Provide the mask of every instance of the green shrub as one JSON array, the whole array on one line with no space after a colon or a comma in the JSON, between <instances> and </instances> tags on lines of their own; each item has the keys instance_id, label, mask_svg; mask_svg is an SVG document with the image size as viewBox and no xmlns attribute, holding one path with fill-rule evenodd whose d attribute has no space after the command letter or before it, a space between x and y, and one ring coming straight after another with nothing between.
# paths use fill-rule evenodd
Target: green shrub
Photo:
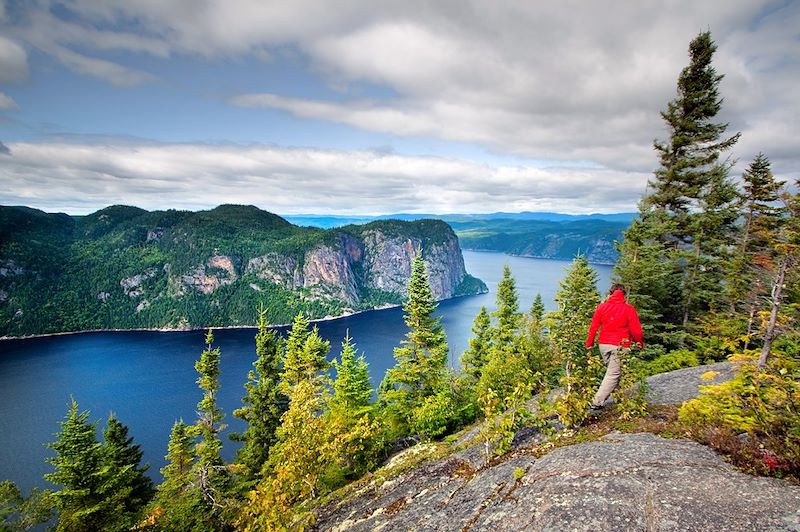
<instances>
[{"instance_id":1,"label":"green shrub","mask_svg":"<svg viewBox=\"0 0 800 532\"><path fill-rule=\"evenodd\" d=\"M692 367L700 365L700 360L698 356L695 352L685 349L680 349L662 355L644 364L642 369L645 376L649 376L688 367Z\"/></svg>"},{"instance_id":2,"label":"green shrub","mask_svg":"<svg viewBox=\"0 0 800 532\"><path fill-rule=\"evenodd\" d=\"M703 387L701 396L687 402L680 409L679 420L684 423L694 437L712 445L718 443L718 450L729 452L745 447L760 449L760 463L748 463L747 468L760 473L800 478L800 362L797 358L781 354L775 354L766 368L758 369L753 358L740 355L733 359L740 364L738 374L731 380L721 384ZM750 441L750 446L741 445L737 442ZM745 441L738 437L743 432L746 436Z\"/></svg>"},{"instance_id":3,"label":"green shrub","mask_svg":"<svg viewBox=\"0 0 800 532\"><path fill-rule=\"evenodd\" d=\"M411 417L411 426L412 432L420 435L426 438L434 438L447 432L449 426L456 417L455 406L455 402L450 389L443 389L434 395L426 397L422 404L412 410Z\"/></svg>"}]
</instances>

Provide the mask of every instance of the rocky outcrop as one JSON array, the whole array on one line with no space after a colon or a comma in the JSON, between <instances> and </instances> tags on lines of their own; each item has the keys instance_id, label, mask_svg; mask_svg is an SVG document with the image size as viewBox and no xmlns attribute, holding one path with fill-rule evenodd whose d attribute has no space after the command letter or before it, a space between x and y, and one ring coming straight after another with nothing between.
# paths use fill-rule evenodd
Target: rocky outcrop
<instances>
[{"instance_id":1,"label":"rocky outcrop","mask_svg":"<svg viewBox=\"0 0 800 532\"><path fill-rule=\"evenodd\" d=\"M0 277L8 277L20 275L26 273L25 269L21 266L17 264L14 260L7 260L0 263Z\"/></svg>"},{"instance_id":2,"label":"rocky outcrop","mask_svg":"<svg viewBox=\"0 0 800 532\"><path fill-rule=\"evenodd\" d=\"M120 280L120 284L125 294L132 298L138 297L142 295L142 291L141 286L143 282L155 276L157 271L153 268L149 268L145 272Z\"/></svg>"},{"instance_id":3,"label":"rocky outcrop","mask_svg":"<svg viewBox=\"0 0 800 532\"><path fill-rule=\"evenodd\" d=\"M302 286L302 274L298 267L297 260L292 257L283 255L276 253L271 253L256 257L249 260L245 269L245 274L254 274L258 277L290 290L298 286Z\"/></svg>"},{"instance_id":4,"label":"rocky outcrop","mask_svg":"<svg viewBox=\"0 0 800 532\"><path fill-rule=\"evenodd\" d=\"M648 385L648 392L647 399L650 404L671 405L677 405L697 396L701 386L716 384L729 380L736 374L732 362L721 362L715 364L685 368L652 376L647 379Z\"/></svg>"},{"instance_id":5,"label":"rocky outcrop","mask_svg":"<svg viewBox=\"0 0 800 532\"><path fill-rule=\"evenodd\" d=\"M395 456L386 466L343 498L317 510L316 527L320 530L345 531L400 530L617 531L687 531L718 530L723 531L800 530L800 486L778 479L754 477L736 470L709 448L688 440L662 438L648 433L623 434L615 431L595 441L561 447L541 456L541 443L550 437L529 427L517 433L511 453L485 466L480 446L474 442L477 430L468 430L453 444L461 451L411 467L422 456L442 456L435 444L417 445ZM696 396L700 385L728 379L732 371L729 362L680 370L649 378L651 402L673 404Z\"/></svg>"},{"instance_id":6,"label":"rocky outcrop","mask_svg":"<svg viewBox=\"0 0 800 532\"><path fill-rule=\"evenodd\" d=\"M648 433L630 434L612 433L597 441L559 448L538 459L531 455L522 453L478 472L458 457L444 458L414 469L382 484L369 487L359 496L345 503L331 505L319 514L317 524L320 530L352 531L391 530L570 530L574 531L651 530L674 531L699 530L795 530L800 526L800 487L780 480L754 477L736 471L711 450L691 441L665 439Z\"/></svg>"},{"instance_id":7,"label":"rocky outcrop","mask_svg":"<svg viewBox=\"0 0 800 532\"><path fill-rule=\"evenodd\" d=\"M187 275L181 276L181 284L187 287L193 288L205 294L209 294L213 292L221 286L232 284L238 279L235 264L238 260L233 257L221 255L216 255L209 258L204 265L199 265Z\"/></svg>"}]
</instances>

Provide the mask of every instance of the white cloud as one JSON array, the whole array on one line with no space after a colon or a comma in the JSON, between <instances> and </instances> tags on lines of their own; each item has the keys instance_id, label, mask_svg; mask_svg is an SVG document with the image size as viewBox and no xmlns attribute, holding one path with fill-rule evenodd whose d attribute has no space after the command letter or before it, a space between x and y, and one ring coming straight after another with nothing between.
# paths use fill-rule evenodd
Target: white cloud
<instances>
[{"instance_id":1,"label":"white cloud","mask_svg":"<svg viewBox=\"0 0 800 532\"><path fill-rule=\"evenodd\" d=\"M17 110L18 107L15 101L10 97L4 93L0 92L0 110Z\"/></svg>"},{"instance_id":2,"label":"white cloud","mask_svg":"<svg viewBox=\"0 0 800 532\"><path fill-rule=\"evenodd\" d=\"M28 78L28 72L27 55L24 49L17 43L7 38L0 35L0 84L20 81Z\"/></svg>"},{"instance_id":3,"label":"white cloud","mask_svg":"<svg viewBox=\"0 0 800 532\"><path fill-rule=\"evenodd\" d=\"M622 174L651 172L657 163L651 140L666 137L658 111L674 96L677 75L687 63L687 44L700 31L710 29L720 48L714 63L722 74L723 119L731 122L730 132L743 131L742 140L732 154L744 164L760 150L769 156L777 172L796 178L798 157L792 144L800 135L800 100L795 96L800 68L800 2L728 0L723 5L689 0L580 2L466 1L457 2L342 0L336 2L239 0L172 1L150 0L66 0L58 4L73 16L57 18L46 0L36 3L20 35L75 70L121 85L134 85L153 80L152 75L100 56L107 51L122 50L160 58L191 57L234 59L247 55L274 58L286 50L300 53L318 77L340 94L336 101L305 98L265 85L262 93L240 94L229 99L235 105L278 109L304 119L327 121L400 136L435 138L476 144L495 152L539 160L590 161ZM382 99L365 100L360 93L364 84L381 88ZM0 66L3 60L3 43L0 39Z\"/></svg>"},{"instance_id":4,"label":"white cloud","mask_svg":"<svg viewBox=\"0 0 800 532\"><path fill-rule=\"evenodd\" d=\"M8 186L0 193L0 204L23 204L51 211L86 213L111 204L123 203L149 208L206 208L222 203L246 203L279 213L489 212L503 210L552 210L564 212L616 212L633 210L647 180L647 174L595 168L546 168L493 166L462 160L392 154L251 146L133 143L113 145L50 143L8 143L12 156L0 158L0 168Z\"/></svg>"},{"instance_id":5,"label":"white cloud","mask_svg":"<svg viewBox=\"0 0 800 532\"><path fill-rule=\"evenodd\" d=\"M117 86L126 87L138 85L155 80L155 76L137 69L129 68L107 60L89 57L58 45L48 44L43 49L55 57L65 66L71 70L103 80Z\"/></svg>"}]
</instances>

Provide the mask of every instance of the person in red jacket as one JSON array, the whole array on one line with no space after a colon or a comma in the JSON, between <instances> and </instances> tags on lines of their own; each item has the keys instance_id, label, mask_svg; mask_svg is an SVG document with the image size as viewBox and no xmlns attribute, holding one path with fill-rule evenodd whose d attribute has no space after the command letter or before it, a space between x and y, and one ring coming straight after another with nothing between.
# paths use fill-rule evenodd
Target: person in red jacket
<instances>
[{"instance_id":1,"label":"person in red jacket","mask_svg":"<svg viewBox=\"0 0 800 532\"><path fill-rule=\"evenodd\" d=\"M625 301L626 290L623 285L613 284L610 290L610 295L606 301L598 305L589 328L586 344L587 350L593 347L598 329L600 330L598 341L600 352L607 367L606 372L600 387L594 397L591 408L595 410L601 409L619 383L620 375L620 362L617 352L621 347L629 347L632 343L637 343L643 348L643 333L636 309Z\"/></svg>"}]
</instances>

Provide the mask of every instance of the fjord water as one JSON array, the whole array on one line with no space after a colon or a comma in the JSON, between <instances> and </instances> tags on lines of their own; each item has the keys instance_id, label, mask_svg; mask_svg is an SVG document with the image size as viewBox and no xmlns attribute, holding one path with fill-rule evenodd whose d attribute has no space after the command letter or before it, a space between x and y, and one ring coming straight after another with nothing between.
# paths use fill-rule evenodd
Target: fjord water
<instances>
[{"instance_id":1,"label":"fjord water","mask_svg":"<svg viewBox=\"0 0 800 532\"><path fill-rule=\"evenodd\" d=\"M0 480L11 479L26 492L33 487L52 487L41 478L52 469L44 460L53 453L44 444L52 441L66 412L71 396L102 428L111 411L130 429L130 434L144 450L144 461L150 464L150 476L158 483L171 427L175 419L182 418L190 424L196 416L196 405L201 397L193 364L203 348L204 332L108 332L0 341ZM528 310L537 292L541 293L547 309L552 309L555 292L569 262L508 256L500 253L464 251L465 264L470 273L486 282L490 293L442 301L438 308L451 350L450 364L457 368L459 355L468 345L472 323L481 306L494 307L495 291L504 264L509 264L517 283L521 310ZM373 385L377 386L386 370L394 364L392 350L402 339L407 331L402 319L402 308L391 308L318 323L320 334L332 343L330 358L338 357L341 341L348 331L368 360ZM241 403L247 372L251 369L254 356L253 329L215 330L215 344L222 350L219 401L226 414L227 432L242 430L243 424L231 414ZM608 289L611 267L596 264L601 292ZM235 445L226 440L224 451L227 460L233 457Z\"/></svg>"}]
</instances>

